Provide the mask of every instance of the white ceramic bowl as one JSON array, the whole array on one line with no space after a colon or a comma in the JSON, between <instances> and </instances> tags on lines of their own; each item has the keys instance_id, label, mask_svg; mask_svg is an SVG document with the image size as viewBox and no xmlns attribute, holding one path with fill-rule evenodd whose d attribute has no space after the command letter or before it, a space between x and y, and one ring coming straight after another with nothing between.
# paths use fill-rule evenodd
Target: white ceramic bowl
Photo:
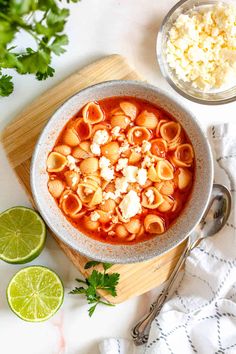
<instances>
[{"instance_id":1,"label":"white ceramic bowl","mask_svg":"<svg viewBox=\"0 0 236 354\"><path fill-rule=\"evenodd\" d=\"M192 113L185 108L172 97L155 87L142 82L128 81L109 81L86 88L67 100L53 115L45 127L39 139L34 152L31 168L31 186L35 202L37 207L48 226L62 241L75 250L89 257L103 262L120 263L130 263L143 261L162 254L176 246L188 236L200 220L206 208L211 192L213 180L213 166L211 152L207 140L196 121ZM46 169L46 160L49 153L52 149L59 134L70 118L88 102L114 96L131 96L147 100L168 112L179 121L187 133L192 143L195 153L196 164L195 179L191 195L184 209L173 225L162 235L143 242L132 245L117 245L100 242L85 235L72 226L62 213L47 188L48 176Z\"/></svg>"}]
</instances>

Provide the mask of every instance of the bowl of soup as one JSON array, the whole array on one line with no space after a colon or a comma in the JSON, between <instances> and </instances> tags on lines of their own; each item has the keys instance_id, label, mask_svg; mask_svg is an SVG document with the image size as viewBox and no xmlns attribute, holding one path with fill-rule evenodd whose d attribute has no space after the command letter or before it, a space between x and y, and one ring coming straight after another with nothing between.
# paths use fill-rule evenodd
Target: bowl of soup
<instances>
[{"instance_id":1,"label":"bowl of soup","mask_svg":"<svg viewBox=\"0 0 236 354\"><path fill-rule=\"evenodd\" d=\"M169 95L158 88L145 83L132 81L111 81L88 87L67 100L52 116L43 131L36 146L31 165L31 186L36 206L51 230L67 245L84 255L103 262L120 263L129 263L143 261L162 254L176 246L191 233L200 220L207 206L211 192L213 179L213 168L211 152L206 138L191 112Z\"/></svg>"}]
</instances>

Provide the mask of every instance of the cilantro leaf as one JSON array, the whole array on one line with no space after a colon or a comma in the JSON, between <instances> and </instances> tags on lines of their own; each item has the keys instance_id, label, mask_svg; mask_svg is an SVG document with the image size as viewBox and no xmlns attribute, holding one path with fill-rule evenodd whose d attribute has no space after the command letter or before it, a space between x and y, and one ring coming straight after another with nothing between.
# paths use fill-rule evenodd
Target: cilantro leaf
<instances>
[{"instance_id":1,"label":"cilantro leaf","mask_svg":"<svg viewBox=\"0 0 236 354\"><path fill-rule=\"evenodd\" d=\"M76 287L68 293L73 294L85 294L86 293L86 289L82 287Z\"/></svg>"},{"instance_id":2,"label":"cilantro leaf","mask_svg":"<svg viewBox=\"0 0 236 354\"><path fill-rule=\"evenodd\" d=\"M19 71L18 72L22 74L31 73L46 73L48 69L48 65L50 64L50 54L47 52L42 50L36 51L29 49L27 53L19 57L18 59L21 64L21 68L17 70Z\"/></svg>"},{"instance_id":3,"label":"cilantro leaf","mask_svg":"<svg viewBox=\"0 0 236 354\"><path fill-rule=\"evenodd\" d=\"M96 261L90 261L86 263L84 267L84 269L88 269L95 266L100 264L100 262Z\"/></svg>"},{"instance_id":4,"label":"cilantro leaf","mask_svg":"<svg viewBox=\"0 0 236 354\"><path fill-rule=\"evenodd\" d=\"M6 75L2 75L0 78L0 96L9 96L13 91L14 86L11 80L12 80L12 76Z\"/></svg>"},{"instance_id":5,"label":"cilantro leaf","mask_svg":"<svg viewBox=\"0 0 236 354\"><path fill-rule=\"evenodd\" d=\"M45 80L49 77L53 77L55 70L56 69L54 69L50 66L48 66L47 71L43 73L41 72L37 72L36 74L36 78L41 81L41 80Z\"/></svg>"},{"instance_id":6,"label":"cilantro leaf","mask_svg":"<svg viewBox=\"0 0 236 354\"><path fill-rule=\"evenodd\" d=\"M55 40L54 40L50 46L50 49L57 55L63 54L66 50L63 47L69 43L68 38L66 35L62 35L60 36L56 36Z\"/></svg>"},{"instance_id":7,"label":"cilantro leaf","mask_svg":"<svg viewBox=\"0 0 236 354\"><path fill-rule=\"evenodd\" d=\"M74 294L83 294L86 296L88 304L95 304L89 308L89 316L92 316L98 304L103 304L107 306L115 306L107 301L102 300L100 295L97 292L97 290L103 290L115 297L117 295L116 286L118 285L120 274L116 273L107 274L106 271L113 266L109 263L103 263L104 272L102 273L94 269L90 275L89 275L85 281L80 279L76 279L79 283L83 283L88 286L82 290L77 290L81 288L76 288L69 293ZM94 261L90 261L85 264L84 268L89 269L101 263L100 262Z\"/></svg>"}]
</instances>

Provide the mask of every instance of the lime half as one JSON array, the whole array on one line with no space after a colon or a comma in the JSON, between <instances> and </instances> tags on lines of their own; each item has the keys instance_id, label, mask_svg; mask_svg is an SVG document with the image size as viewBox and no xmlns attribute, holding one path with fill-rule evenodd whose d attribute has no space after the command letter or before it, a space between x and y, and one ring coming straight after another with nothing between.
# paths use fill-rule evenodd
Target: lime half
<instances>
[{"instance_id":1,"label":"lime half","mask_svg":"<svg viewBox=\"0 0 236 354\"><path fill-rule=\"evenodd\" d=\"M0 214L0 259L1 259L9 263L20 264L29 262L38 256L41 252L45 243L46 233L46 228L43 220L34 210L24 207L14 207L7 210Z\"/></svg>"},{"instance_id":2,"label":"lime half","mask_svg":"<svg viewBox=\"0 0 236 354\"><path fill-rule=\"evenodd\" d=\"M36 322L45 321L57 312L63 302L64 292L63 285L57 274L48 268L40 266L31 266L23 269L16 273L9 283L7 290L7 299L10 307L15 314L25 321Z\"/></svg>"}]
</instances>

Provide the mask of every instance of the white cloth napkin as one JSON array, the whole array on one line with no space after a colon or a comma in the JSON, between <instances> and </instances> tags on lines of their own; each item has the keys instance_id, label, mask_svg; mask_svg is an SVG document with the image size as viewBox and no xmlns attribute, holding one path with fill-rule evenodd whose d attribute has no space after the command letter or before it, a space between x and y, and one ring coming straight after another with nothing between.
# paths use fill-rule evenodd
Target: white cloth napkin
<instances>
[{"instance_id":1,"label":"white cloth napkin","mask_svg":"<svg viewBox=\"0 0 236 354\"><path fill-rule=\"evenodd\" d=\"M186 262L184 274L170 299L164 306L159 316L153 321L148 342L145 347L135 347L130 340L110 338L99 344L100 354L152 354L156 353L181 354L195 353L204 354L225 354L236 353L236 211L235 206L236 184L236 125L224 125L212 126L210 133L210 139L215 157L215 182L226 185L231 191L233 199L233 207L227 225L215 236L202 241L191 253Z\"/></svg>"}]
</instances>

